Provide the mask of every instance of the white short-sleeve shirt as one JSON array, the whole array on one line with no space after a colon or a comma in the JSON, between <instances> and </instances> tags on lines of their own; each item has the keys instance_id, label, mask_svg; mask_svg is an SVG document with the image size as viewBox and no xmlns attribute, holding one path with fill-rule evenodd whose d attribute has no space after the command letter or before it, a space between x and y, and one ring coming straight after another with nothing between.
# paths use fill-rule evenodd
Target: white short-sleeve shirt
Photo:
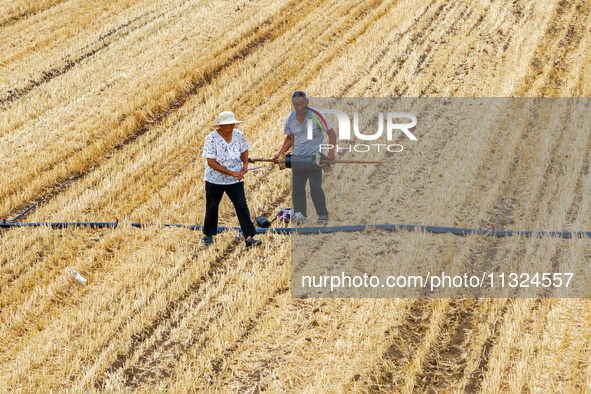
<instances>
[{"instance_id":1,"label":"white short-sleeve shirt","mask_svg":"<svg viewBox=\"0 0 591 394\"><path fill-rule=\"evenodd\" d=\"M249 145L243 133L239 130L235 128L232 133L232 139L229 144L216 130L206 136L202 156L206 158L211 158L224 167L232 171L240 171L243 165L240 156L244 152L249 149ZM224 174L210 167L206 160L205 165L204 180L211 183L218 184L232 184L243 181L235 177Z\"/></svg>"}]
</instances>

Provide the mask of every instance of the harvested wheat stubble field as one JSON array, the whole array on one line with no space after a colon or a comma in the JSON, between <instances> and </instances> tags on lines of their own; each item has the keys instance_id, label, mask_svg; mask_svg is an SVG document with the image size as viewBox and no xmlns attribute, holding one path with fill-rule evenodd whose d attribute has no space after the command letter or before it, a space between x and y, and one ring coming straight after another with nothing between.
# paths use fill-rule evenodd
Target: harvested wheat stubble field
<instances>
[{"instance_id":1,"label":"harvested wheat stubble field","mask_svg":"<svg viewBox=\"0 0 591 394\"><path fill-rule=\"evenodd\" d=\"M251 156L273 155L281 144L283 119L290 109L289 94L297 88L317 96L591 96L591 3L583 0L447 1L440 0L290 1L235 1L146 0L142 1L20 0L0 2L0 216L11 218L38 202L20 221L121 221L117 229L0 229L0 387L26 391L91 390L354 391L591 391L591 303L586 299L293 299L290 292L290 246L288 236L265 234L262 247L247 251L231 232L219 235L214 247L204 251L198 233L182 229L129 227L130 222L201 224L204 213L203 159L200 155L205 136L219 111L233 110L251 144ZM484 227L493 225L504 195L509 196L498 227L512 229L529 222L555 230L591 230L590 134L567 135L525 127L518 133L503 135L501 146L490 140L478 142L478 156L458 154L453 145L459 140L435 133L425 137L418 160L400 163L396 170L412 174L392 198L409 199L427 195L419 216L432 224L443 216L457 220L456 225L476 221ZM507 259L516 262L545 259L589 261L591 249L588 239L496 239L483 251L483 239L408 233L390 235L401 259ZM245 176L250 211L269 216L290 203L289 173L262 169ZM446 201L432 197L442 178L451 177L459 167L467 188ZM223 201L220 225L236 226L232 205ZM393 222L412 222L414 212L392 209ZM73 268L89 280L83 287L69 274Z\"/></svg>"}]
</instances>

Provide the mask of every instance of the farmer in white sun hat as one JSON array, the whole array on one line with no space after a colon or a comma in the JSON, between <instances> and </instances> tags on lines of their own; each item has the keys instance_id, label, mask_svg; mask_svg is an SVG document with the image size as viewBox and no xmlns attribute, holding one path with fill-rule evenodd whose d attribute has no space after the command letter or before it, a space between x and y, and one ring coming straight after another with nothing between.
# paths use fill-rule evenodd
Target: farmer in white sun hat
<instances>
[{"instance_id":1,"label":"farmer in white sun hat","mask_svg":"<svg viewBox=\"0 0 591 394\"><path fill-rule=\"evenodd\" d=\"M234 205L243 234L245 238L246 248L262 242L252 237L256 234L256 230L251 219L245 196L243 179L248 170L248 153L249 145L243 133L235 128L235 124L242 122L235 119L234 114L228 110L219 114L219 122L213 125L217 129L206 136L202 155L206 158L204 178L206 195L206 211L203 229L204 235L203 240L206 246L212 244L213 236L217 234L219 204L225 192Z\"/></svg>"}]
</instances>

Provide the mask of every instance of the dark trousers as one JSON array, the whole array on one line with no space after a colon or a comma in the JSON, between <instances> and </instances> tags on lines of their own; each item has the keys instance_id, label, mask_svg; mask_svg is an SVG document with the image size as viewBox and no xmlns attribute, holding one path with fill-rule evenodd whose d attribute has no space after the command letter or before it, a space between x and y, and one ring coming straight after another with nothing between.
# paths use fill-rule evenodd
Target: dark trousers
<instances>
[{"instance_id":1,"label":"dark trousers","mask_svg":"<svg viewBox=\"0 0 591 394\"><path fill-rule=\"evenodd\" d=\"M244 182L238 182L234 184L225 185L215 184L205 181L206 203L206 210L203 231L205 235L213 236L217 234L218 218L218 211L220 203L224 193L226 193L234 205L243 234L245 238L249 237L256 234L256 230L251 219L245 196L244 186Z\"/></svg>"},{"instance_id":2,"label":"dark trousers","mask_svg":"<svg viewBox=\"0 0 591 394\"><path fill-rule=\"evenodd\" d=\"M317 215L328 215L325 196L322 186L322 168L312 169L296 169L292 168L292 193L293 213L300 212L305 216L307 215L306 190L305 192L306 184L309 179L311 196Z\"/></svg>"}]
</instances>

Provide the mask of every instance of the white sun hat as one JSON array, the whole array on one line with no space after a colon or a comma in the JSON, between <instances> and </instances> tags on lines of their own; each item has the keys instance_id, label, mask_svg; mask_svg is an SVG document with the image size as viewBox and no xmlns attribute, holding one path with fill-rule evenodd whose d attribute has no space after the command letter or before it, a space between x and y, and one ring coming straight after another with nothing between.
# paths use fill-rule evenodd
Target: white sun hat
<instances>
[{"instance_id":1,"label":"white sun hat","mask_svg":"<svg viewBox=\"0 0 591 394\"><path fill-rule=\"evenodd\" d=\"M211 126L216 126L228 124L234 124L243 122L235 119L233 112L229 111L224 111L219 114L219 122Z\"/></svg>"}]
</instances>

